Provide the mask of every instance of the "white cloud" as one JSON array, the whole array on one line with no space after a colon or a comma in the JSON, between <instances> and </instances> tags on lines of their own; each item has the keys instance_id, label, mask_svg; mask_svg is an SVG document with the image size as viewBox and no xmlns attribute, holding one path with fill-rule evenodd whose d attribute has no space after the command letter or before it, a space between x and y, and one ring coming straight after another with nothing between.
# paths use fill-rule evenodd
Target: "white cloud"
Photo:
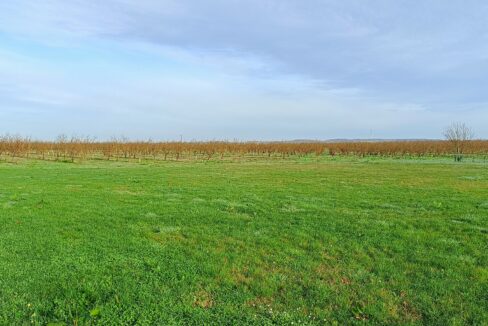
<instances>
[{"instance_id":1,"label":"white cloud","mask_svg":"<svg viewBox=\"0 0 488 326\"><path fill-rule=\"evenodd\" d=\"M68 112L100 120L100 126L93 126L93 132L105 135L126 128L133 130L132 135L147 134L161 137L187 129L197 137L254 137L284 138L327 137L368 137L370 128L391 137L435 137L439 128L469 109L462 117L478 126L487 122L484 103L488 102L485 86L488 81L488 29L485 18L488 13L488 5L481 1L460 1L394 2L383 0L363 2L343 0L273 1L110 0L99 2L84 0L5 0L0 3L0 47L2 34L23 41L32 48L12 45L10 50L0 48L0 101L11 115L21 107L44 114L57 114L67 127L77 129ZM66 55L70 50L80 54L84 59ZM48 48L47 54L37 53L38 48ZM172 125L163 132L158 125ZM131 127L131 123L145 127Z\"/></svg>"}]
</instances>

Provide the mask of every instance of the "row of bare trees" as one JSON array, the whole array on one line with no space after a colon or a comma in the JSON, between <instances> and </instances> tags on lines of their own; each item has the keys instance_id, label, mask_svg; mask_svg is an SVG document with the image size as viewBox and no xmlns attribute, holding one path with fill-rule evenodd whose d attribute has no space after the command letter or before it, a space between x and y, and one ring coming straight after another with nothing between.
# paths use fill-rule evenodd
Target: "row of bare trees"
<instances>
[{"instance_id":1,"label":"row of bare trees","mask_svg":"<svg viewBox=\"0 0 488 326\"><path fill-rule=\"evenodd\" d=\"M488 141L482 140L473 140L474 134L465 124L454 124L445 130L446 141L414 141L340 142L331 143L317 142L226 142L222 141L200 142L171 142L129 141L123 138L100 142L90 138L82 138L61 136L55 141L36 141L25 137L7 135L0 138L0 158L17 157L34 158L46 160L64 160L71 161L87 159L126 160L141 159L170 160L197 159L202 160L250 157L283 158L294 156L348 155L367 156L438 156L453 155L456 161L461 161L464 155L488 155Z\"/></svg>"},{"instance_id":2,"label":"row of bare trees","mask_svg":"<svg viewBox=\"0 0 488 326\"><path fill-rule=\"evenodd\" d=\"M64 142L42 142L19 138L1 138L0 143L0 156L4 158L9 157L17 157L34 158L48 160L66 160L73 161L80 159L131 160L135 159L174 160L194 159L207 160L214 159L254 157L273 158L282 158L302 156L340 155L373 156L439 156L454 155L456 161L460 161L463 155L488 155L488 141L474 140L462 143L445 141L360 142L326 143L267 143L193 142L119 142L115 141L105 142L92 142L71 140Z\"/></svg>"},{"instance_id":3,"label":"row of bare trees","mask_svg":"<svg viewBox=\"0 0 488 326\"><path fill-rule=\"evenodd\" d=\"M21 157L62 160L69 160L94 158L105 159L159 159L163 160L198 159L208 160L215 158L253 156L280 157L314 155L322 155L327 148L321 143L290 143L280 142L272 143L250 142L224 142L220 141L204 142L161 142L143 141L131 142L124 139L114 139L110 141L98 142L91 139L84 139L60 137L56 141L50 142L34 141L30 139L17 136L5 136L0 138L0 156Z\"/></svg>"}]
</instances>

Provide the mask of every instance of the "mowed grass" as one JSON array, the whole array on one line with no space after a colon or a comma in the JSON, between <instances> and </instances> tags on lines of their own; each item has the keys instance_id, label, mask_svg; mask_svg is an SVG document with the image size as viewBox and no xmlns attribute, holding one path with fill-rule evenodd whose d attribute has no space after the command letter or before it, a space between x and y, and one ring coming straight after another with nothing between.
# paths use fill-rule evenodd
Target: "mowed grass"
<instances>
[{"instance_id":1,"label":"mowed grass","mask_svg":"<svg viewBox=\"0 0 488 326\"><path fill-rule=\"evenodd\" d=\"M273 162L264 160L256 162L190 162L147 164L99 162L77 164L24 161L17 164L0 163L0 325L40 324L79 325L258 324L350 324L357 323L386 324L488 324L488 166L481 164L457 164L433 162L375 161L326 161L304 160Z\"/></svg>"}]
</instances>

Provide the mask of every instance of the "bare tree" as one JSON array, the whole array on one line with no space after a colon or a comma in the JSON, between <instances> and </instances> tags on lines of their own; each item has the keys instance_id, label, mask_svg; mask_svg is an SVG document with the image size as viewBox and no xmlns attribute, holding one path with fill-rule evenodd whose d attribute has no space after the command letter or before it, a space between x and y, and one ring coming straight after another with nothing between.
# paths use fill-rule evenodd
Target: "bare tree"
<instances>
[{"instance_id":1,"label":"bare tree","mask_svg":"<svg viewBox=\"0 0 488 326\"><path fill-rule=\"evenodd\" d=\"M463 153L467 143L474 138L474 134L473 130L463 123L454 123L445 129L444 134L445 138L452 144L455 156L454 157L455 161L460 162L463 157Z\"/></svg>"}]
</instances>

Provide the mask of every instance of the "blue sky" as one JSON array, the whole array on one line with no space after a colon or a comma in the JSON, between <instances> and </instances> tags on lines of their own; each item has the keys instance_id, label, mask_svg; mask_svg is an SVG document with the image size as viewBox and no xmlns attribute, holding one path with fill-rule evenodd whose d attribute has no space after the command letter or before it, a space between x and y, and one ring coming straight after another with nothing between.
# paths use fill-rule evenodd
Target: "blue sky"
<instances>
[{"instance_id":1,"label":"blue sky","mask_svg":"<svg viewBox=\"0 0 488 326\"><path fill-rule=\"evenodd\" d=\"M444 127L455 121L465 122L473 128L478 137L488 137L488 2L480 0L427 0L423 1L355 0L109 0L102 1L80 0L2 0L0 4L0 133L17 133L43 139L54 138L59 134L92 136L101 139L123 136L134 139L172 140L182 137L187 140L227 139L254 140L357 138L441 138Z\"/></svg>"}]
</instances>

